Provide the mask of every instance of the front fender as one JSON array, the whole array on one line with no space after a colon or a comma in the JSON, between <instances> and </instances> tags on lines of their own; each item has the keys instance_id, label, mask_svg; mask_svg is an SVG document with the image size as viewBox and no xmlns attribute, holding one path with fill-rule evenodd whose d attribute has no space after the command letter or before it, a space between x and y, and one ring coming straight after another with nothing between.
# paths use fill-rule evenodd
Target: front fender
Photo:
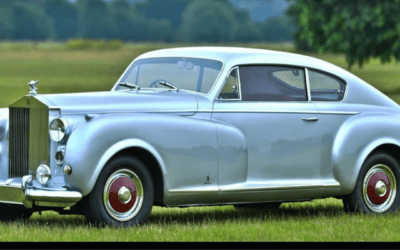
<instances>
[{"instance_id":1,"label":"front fender","mask_svg":"<svg viewBox=\"0 0 400 250\"><path fill-rule=\"evenodd\" d=\"M354 188L358 177L359 172L364 162L373 150L382 145L387 144L395 145L400 147L400 117L392 114L366 114L364 115L358 115L346 121L339 130L335 138L333 147L332 158L333 173L336 180L340 182L343 195L350 194Z\"/></svg>"},{"instance_id":2,"label":"front fender","mask_svg":"<svg viewBox=\"0 0 400 250\"><path fill-rule=\"evenodd\" d=\"M168 114L156 114L135 113L131 114L114 114L102 115L89 121L79 124L71 134L66 145L65 163L72 166L72 174L65 177L65 181L70 188L81 192L84 197L91 192L102 169L114 155L124 149L132 147L139 147L152 153L161 167L162 177L164 181L164 193L168 195L168 190L172 188L182 188L178 185L185 186L202 182L208 175L217 182L217 155L216 126L210 121ZM185 178L179 178L184 174Z\"/></svg>"}]
</instances>

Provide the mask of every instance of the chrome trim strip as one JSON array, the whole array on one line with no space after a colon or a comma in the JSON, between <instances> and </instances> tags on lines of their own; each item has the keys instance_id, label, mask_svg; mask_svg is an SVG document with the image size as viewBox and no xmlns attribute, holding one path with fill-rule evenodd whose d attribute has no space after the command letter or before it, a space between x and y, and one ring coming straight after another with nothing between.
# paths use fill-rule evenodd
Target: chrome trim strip
<instances>
[{"instance_id":1,"label":"chrome trim strip","mask_svg":"<svg viewBox=\"0 0 400 250\"><path fill-rule=\"evenodd\" d=\"M293 113L312 114L326 114L345 115L355 115L360 114L360 112L346 111L315 111L297 110L215 110L212 112L217 113ZM199 110L198 112L203 112Z\"/></svg>"},{"instance_id":2,"label":"chrome trim strip","mask_svg":"<svg viewBox=\"0 0 400 250\"><path fill-rule=\"evenodd\" d=\"M355 115L360 114L360 112L352 111L315 111L293 110L150 110L148 111L130 111L122 112L118 111L110 112L90 112L90 114L119 114L142 113L292 113L313 114L323 114L346 115ZM81 114L78 112L76 113L63 113L63 115L74 114ZM83 112L86 114L88 112Z\"/></svg>"},{"instance_id":3,"label":"chrome trim strip","mask_svg":"<svg viewBox=\"0 0 400 250\"><path fill-rule=\"evenodd\" d=\"M306 84L307 96L308 102L311 102L311 92L309 78L308 68L305 68L305 76Z\"/></svg>"},{"instance_id":4,"label":"chrome trim strip","mask_svg":"<svg viewBox=\"0 0 400 250\"><path fill-rule=\"evenodd\" d=\"M220 191L218 187L213 187L211 188L200 188L182 189L171 189L170 188L169 193L212 193Z\"/></svg>"},{"instance_id":5,"label":"chrome trim strip","mask_svg":"<svg viewBox=\"0 0 400 250\"><path fill-rule=\"evenodd\" d=\"M238 188L228 187L220 187L220 191L225 192L236 192L257 191L261 191L282 190L303 189L328 188L339 188L340 184L336 182L337 183L325 183L306 185L295 185L275 186L271 186L251 187Z\"/></svg>"},{"instance_id":6,"label":"chrome trim strip","mask_svg":"<svg viewBox=\"0 0 400 250\"><path fill-rule=\"evenodd\" d=\"M203 189L199 188L191 189L172 189L168 191L171 193L214 193L219 191L222 192L230 192L265 191L283 190L304 189L327 188L339 188L341 183L335 182L328 182L324 183L301 185L290 185L274 186L268 185L270 186L263 186L243 187L237 188L233 187L229 187L209 188Z\"/></svg>"}]
</instances>

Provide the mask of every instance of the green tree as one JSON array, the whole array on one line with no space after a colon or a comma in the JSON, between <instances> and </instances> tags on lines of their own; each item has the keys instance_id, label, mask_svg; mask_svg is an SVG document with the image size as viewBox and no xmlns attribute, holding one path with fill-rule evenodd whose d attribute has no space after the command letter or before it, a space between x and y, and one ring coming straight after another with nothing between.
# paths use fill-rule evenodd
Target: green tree
<instances>
[{"instance_id":1,"label":"green tree","mask_svg":"<svg viewBox=\"0 0 400 250\"><path fill-rule=\"evenodd\" d=\"M115 0L112 4L111 9L113 29L114 29L114 38L126 41L135 40L145 40L148 36L148 25L144 17L138 13L136 13L130 4L125 0Z\"/></svg>"},{"instance_id":2,"label":"green tree","mask_svg":"<svg viewBox=\"0 0 400 250\"><path fill-rule=\"evenodd\" d=\"M172 34L173 34L173 31L172 26L169 20L165 19L160 20L152 19L148 21L148 30L149 34L148 39L152 41L172 42L174 38Z\"/></svg>"},{"instance_id":3,"label":"green tree","mask_svg":"<svg viewBox=\"0 0 400 250\"><path fill-rule=\"evenodd\" d=\"M272 17L267 19L259 25L263 38L264 41L273 42L292 41L293 39L292 33L296 30L296 26L292 23L291 18L290 18L286 16L281 16L277 17Z\"/></svg>"},{"instance_id":4,"label":"green tree","mask_svg":"<svg viewBox=\"0 0 400 250\"><path fill-rule=\"evenodd\" d=\"M195 1L188 5L182 16L182 24L181 33L184 41L193 42L213 42L228 41L232 40L237 24L232 7L224 1L216 1L204 0L202 1Z\"/></svg>"},{"instance_id":5,"label":"green tree","mask_svg":"<svg viewBox=\"0 0 400 250\"><path fill-rule=\"evenodd\" d=\"M251 19L249 11L238 9L240 10L235 10L235 19L236 21L234 35L233 39L234 41L243 42L247 42L260 41L262 37L259 29L256 24L253 23Z\"/></svg>"},{"instance_id":6,"label":"green tree","mask_svg":"<svg viewBox=\"0 0 400 250\"><path fill-rule=\"evenodd\" d=\"M8 0L0 0L0 39L11 39L13 31L15 27L15 23L13 21L13 17L14 15L13 10L11 5L12 2Z\"/></svg>"},{"instance_id":7,"label":"green tree","mask_svg":"<svg viewBox=\"0 0 400 250\"><path fill-rule=\"evenodd\" d=\"M148 19L161 20L165 19L169 21L171 26L173 30L177 30L181 25L181 21L182 23L181 17L183 12L186 8L193 0L148 0L144 2L136 4L135 7L139 13L141 13Z\"/></svg>"},{"instance_id":8,"label":"green tree","mask_svg":"<svg viewBox=\"0 0 400 250\"><path fill-rule=\"evenodd\" d=\"M66 40L73 37L76 37L78 29L78 13L75 5L71 4L68 0L47 0L43 3L46 12L52 19L54 25L55 33L55 39Z\"/></svg>"},{"instance_id":9,"label":"green tree","mask_svg":"<svg viewBox=\"0 0 400 250\"><path fill-rule=\"evenodd\" d=\"M78 10L79 22L78 33L78 37L84 38L95 39L108 39L113 38L112 20L109 8L104 0L78 0L77 4Z\"/></svg>"},{"instance_id":10,"label":"green tree","mask_svg":"<svg viewBox=\"0 0 400 250\"><path fill-rule=\"evenodd\" d=\"M44 9L42 5L37 2L26 0L14 0L10 6L11 8L9 9L12 13L13 18L14 28L12 31L11 39L18 40L39 40L54 39L54 34L53 23L50 17L46 14Z\"/></svg>"},{"instance_id":11,"label":"green tree","mask_svg":"<svg viewBox=\"0 0 400 250\"><path fill-rule=\"evenodd\" d=\"M398 61L400 61L400 24L399 20L400 12L400 0L383 0L379 1L371 0L357 0L339 1L323 0L319 1L309 0L297 0L289 9L287 13L293 16L294 21L298 28L294 35L295 40L298 47L320 52L345 53L350 67L357 63L361 66L371 58L380 58L382 63L389 62L393 56Z\"/></svg>"}]
</instances>

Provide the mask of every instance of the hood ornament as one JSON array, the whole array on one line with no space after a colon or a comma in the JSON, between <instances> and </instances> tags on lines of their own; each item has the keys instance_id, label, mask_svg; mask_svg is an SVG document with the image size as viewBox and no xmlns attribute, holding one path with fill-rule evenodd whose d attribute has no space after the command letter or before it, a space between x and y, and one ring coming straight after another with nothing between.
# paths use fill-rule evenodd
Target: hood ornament
<instances>
[{"instance_id":1,"label":"hood ornament","mask_svg":"<svg viewBox=\"0 0 400 250\"><path fill-rule=\"evenodd\" d=\"M32 80L28 83L30 87L30 90L29 95L35 95L37 94L37 90L36 92L37 89L36 86L39 82L39 80L36 81Z\"/></svg>"}]
</instances>

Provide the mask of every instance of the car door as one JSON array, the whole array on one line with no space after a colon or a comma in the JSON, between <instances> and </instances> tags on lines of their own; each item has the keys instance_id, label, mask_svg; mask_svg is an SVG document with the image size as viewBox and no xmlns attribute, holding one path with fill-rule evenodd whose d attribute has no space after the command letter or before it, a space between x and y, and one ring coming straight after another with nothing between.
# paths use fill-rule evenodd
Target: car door
<instances>
[{"instance_id":1,"label":"car door","mask_svg":"<svg viewBox=\"0 0 400 250\"><path fill-rule=\"evenodd\" d=\"M320 175L321 155L321 135L318 128L318 115L315 105L308 101L305 73L304 68L281 66L257 65L253 66L242 66L233 68L227 79L226 83L218 98L214 103L212 118L217 122L218 137L220 150L224 145L223 140L227 137L226 132L218 128L218 123L226 124L243 134L247 161L229 161L225 159L229 154L220 155L219 166L219 187L221 191L244 190L261 190L275 188L296 188L315 184ZM235 157L235 153L231 153L232 157Z\"/></svg>"},{"instance_id":2,"label":"car door","mask_svg":"<svg viewBox=\"0 0 400 250\"><path fill-rule=\"evenodd\" d=\"M331 161L333 152L333 143L338 131L345 121L358 113L359 112L355 112L353 104L346 104L342 102L344 98L346 86L345 82L339 78L330 74L312 69L307 69L307 73L309 80L310 92L311 100L318 110L320 121L319 119L322 139L321 148L322 157L324 160L321 164L321 174L323 178L329 178L333 179L333 173Z\"/></svg>"}]
</instances>

